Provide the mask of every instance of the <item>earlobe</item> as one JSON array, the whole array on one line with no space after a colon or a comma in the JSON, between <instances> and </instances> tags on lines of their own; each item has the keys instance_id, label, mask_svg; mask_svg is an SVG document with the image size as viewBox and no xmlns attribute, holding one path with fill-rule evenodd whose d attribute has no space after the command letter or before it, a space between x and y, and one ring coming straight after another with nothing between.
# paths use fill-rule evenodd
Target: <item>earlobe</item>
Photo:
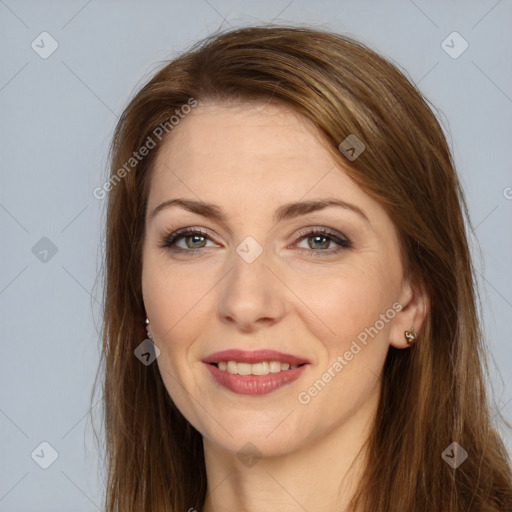
<instances>
[{"instance_id":1,"label":"earlobe","mask_svg":"<svg viewBox=\"0 0 512 512\"><path fill-rule=\"evenodd\" d=\"M402 309L398 312L394 319L390 335L390 345L396 348L401 349L408 348L421 340L421 331L428 313L429 307L428 297L424 285L417 278L405 281L399 303L402 305Z\"/></svg>"}]
</instances>

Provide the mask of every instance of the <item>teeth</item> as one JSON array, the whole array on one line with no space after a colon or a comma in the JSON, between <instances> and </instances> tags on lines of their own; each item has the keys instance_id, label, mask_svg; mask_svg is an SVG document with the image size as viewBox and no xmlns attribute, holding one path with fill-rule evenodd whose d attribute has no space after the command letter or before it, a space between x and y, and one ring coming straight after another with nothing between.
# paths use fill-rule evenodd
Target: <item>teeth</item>
<instances>
[{"instance_id":1,"label":"teeth","mask_svg":"<svg viewBox=\"0 0 512 512\"><path fill-rule=\"evenodd\" d=\"M277 361L271 361L269 364L269 369L270 373L276 373L281 371L281 363Z\"/></svg>"},{"instance_id":2,"label":"teeth","mask_svg":"<svg viewBox=\"0 0 512 512\"><path fill-rule=\"evenodd\" d=\"M265 361L252 364L233 361L222 361L217 364L218 368L223 371L233 374L246 375L266 375L270 373L276 373L287 370L297 368L299 365L291 365L288 363L281 363L278 361Z\"/></svg>"},{"instance_id":3,"label":"teeth","mask_svg":"<svg viewBox=\"0 0 512 512\"><path fill-rule=\"evenodd\" d=\"M260 362L262 363L257 363L249 365L251 368L251 374L254 375L267 375L269 372L269 363L267 362Z\"/></svg>"},{"instance_id":4,"label":"teeth","mask_svg":"<svg viewBox=\"0 0 512 512\"><path fill-rule=\"evenodd\" d=\"M240 363L234 363L237 364L237 373L240 375L250 375L252 372L252 364L239 362Z\"/></svg>"}]
</instances>

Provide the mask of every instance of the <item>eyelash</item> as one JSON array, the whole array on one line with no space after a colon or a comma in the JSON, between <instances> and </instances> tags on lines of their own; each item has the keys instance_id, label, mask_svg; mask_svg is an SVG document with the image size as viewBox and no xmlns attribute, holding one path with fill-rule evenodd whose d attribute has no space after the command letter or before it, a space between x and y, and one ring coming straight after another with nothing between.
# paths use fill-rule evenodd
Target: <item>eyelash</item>
<instances>
[{"instance_id":1,"label":"eyelash","mask_svg":"<svg viewBox=\"0 0 512 512\"><path fill-rule=\"evenodd\" d=\"M318 250L299 248L299 250L304 251L315 256L327 256L339 253L340 251L352 248L352 243L347 237L336 232L325 228L305 230L298 233L299 239L295 242L298 243L305 239L319 236L328 238L339 246L334 250ZM160 247L176 253L195 253L203 248L186 249L180 248L175 245L178 240L190 236L199 236L209 239L208 233L200 229L183 228L163 237Z\"/></svg>"}]
</instances>

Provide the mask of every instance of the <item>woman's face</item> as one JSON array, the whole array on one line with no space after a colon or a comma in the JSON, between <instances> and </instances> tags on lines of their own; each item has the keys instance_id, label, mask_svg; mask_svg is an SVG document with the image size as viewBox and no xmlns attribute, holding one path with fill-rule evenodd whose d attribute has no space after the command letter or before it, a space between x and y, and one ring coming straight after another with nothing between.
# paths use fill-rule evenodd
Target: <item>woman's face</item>
<instances>
[{"instance_id":1,"label":"woman's face","mask_svg":"<svg viewBox=\"0 0 512 512\"><path fill-rule=\"evenodd\" d=\"M303 448L344 429L365 430L378 403L381 371L390 344L405 349L404 331L414 325L419 331L418 292L403 276L396 230L382 207L353 182L325 148L314 128L286 107L260 104L224 105L200 105L177 125L159 153L150 187L143 254L143 296L152 336L161 353L156 361L170 397L192 425L219 448L235 453L250 442L263 455L279 455Z\"/></svg>"}]
</instances>

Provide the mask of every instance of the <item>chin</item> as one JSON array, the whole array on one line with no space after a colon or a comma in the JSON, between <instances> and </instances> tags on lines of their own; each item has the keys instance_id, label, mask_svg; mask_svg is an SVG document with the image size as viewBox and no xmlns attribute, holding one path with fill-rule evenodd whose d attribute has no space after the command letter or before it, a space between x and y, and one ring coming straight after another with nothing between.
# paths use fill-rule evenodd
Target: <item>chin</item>
<instances>
[{"instance_id":1,"label":"chin","mask_svg":"<svg viewBox=\"0 0 512 512\"><path fill-rule=\"evenodd\" d=\"M245 429L241 424L235 431L231 431L232 437L224 431L221 433L217 430L203 434L203 437L215 445L217 449L235 455L239 458L247 456L270 458L273 457L280 457L297 450L303 444L303 440L290 437L288 434L275 433L267 437L267 433L258 430L248 425Z\"/></svg>"},{"instance_id":2,"label":"chin","mask_svg":"<svg viewBox=\"0 0 512 512\"><path fill-rule=\"evenodd\" d=\"M261 410L225 411L216 415L214 420L209 416L194 419L191 422L204 438L222 450L237 455L244 451L256 450L261 457L279 457L298 450L307 443L312 426L299 415L300 410L289 413L294 409L281 407L276 412ZM320 432L322 429L317 428L312 430Z\"/></svg>"}]
</instances>

